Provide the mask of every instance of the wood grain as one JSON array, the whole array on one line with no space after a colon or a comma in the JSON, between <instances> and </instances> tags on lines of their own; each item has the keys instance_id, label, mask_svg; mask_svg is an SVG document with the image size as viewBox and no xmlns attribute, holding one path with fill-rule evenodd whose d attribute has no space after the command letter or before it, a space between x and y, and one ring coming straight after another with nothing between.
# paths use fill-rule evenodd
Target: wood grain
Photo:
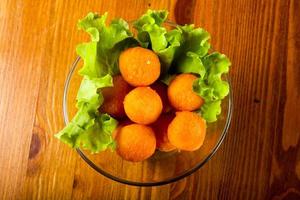
<instances>
[{"instance_id":1,"label":"wood grain","mask_svg":"<svg viewBox=\"0 0 300 200\"><path fill-rule=\"evenodd\" d=\"M55 0L34 1L0 0L0 156L0 199L116 199L228 199L300 199L300 114L300 24L300 0L294 0L213 0L160 0L87 1ZM86 35L77 31L76 22L90 11L104 12L109 11L111 17L122 17L128 20L133 20L149 8L170 10L170 19L182 24L194 22L198 26L205 27L211 34L213 47L228 55L232 61L231 75L234 99L234 114L231 127L227 137L215 156L202 168L187 178L169 185L145 188L129 186L114 182L98 174L92 169L72 150L52 137L63 127L62 104L63 85L70 66L76 55L74 50L77 43L86 40Z\"/></svg>"}]
</instances>

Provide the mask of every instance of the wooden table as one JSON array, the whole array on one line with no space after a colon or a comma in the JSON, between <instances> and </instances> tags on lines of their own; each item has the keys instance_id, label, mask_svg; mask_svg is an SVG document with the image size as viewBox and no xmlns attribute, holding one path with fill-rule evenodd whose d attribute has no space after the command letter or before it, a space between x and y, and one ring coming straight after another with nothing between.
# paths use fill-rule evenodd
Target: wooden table
<instances>
[{"instance_id":1,"label":"wooden table","mask_svg":"<svg viewBox=\"0 0 300 200\"><path fill-rule=\"evenodd\" d=\"M68 0L46 0L42 1L24 0L0 0L0 7L0 199L153 199L296 199L300 199L300 40L300 0L295 0L138 0L106 1ZM218 152L208 164L186 179L169 185L145 188L129 186L114 182L98 174L92 169L71 149L52 136L63 127L62 106L63 85L71 64L76 56L75 46L86 39L86 35L82 32L77 31L76 22L90 11L104 12L109 11L110 18L118 16L130 20L136 18L149 8L170 10L170 19L180 24L193 22L197 25L205 28L211 33L213 46L230 57L233 63L231 71L234 101L234 115L228 135Z\"/></svg>"}]
</instances>

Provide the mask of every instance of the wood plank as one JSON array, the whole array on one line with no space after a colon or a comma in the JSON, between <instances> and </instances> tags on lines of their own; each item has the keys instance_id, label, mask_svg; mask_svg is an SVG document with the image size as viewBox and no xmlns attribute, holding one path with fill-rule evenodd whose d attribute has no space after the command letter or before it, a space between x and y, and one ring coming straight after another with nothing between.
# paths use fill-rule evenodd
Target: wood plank
<instances>
[{"instance_id":1,"label":"wood plank","mask_svg":"<svg viewBox=\"0 0 300 200\"><path fill-rule=\"evenodd\" d=\"M20 186L25 179L26 169L32 130L36 107L40 77L41 66L44 49L40 48L45 44L43 38L39 38L35 35L38 31L39 26L34 26L34 23L40 23L32 19L33 16L27 14L31 7L33 12L38 13L41 8L28 6L24 6L27 2L20 4L14 1L6 2L1 0L1 12L0 35L1 39L0 44L0 83L1 87L0 92L0 109L1 113L0 118L0 161L0 169L1 173L0 186L0 196L4 199L13 199L18 195Z\"/></svg>"},{"instance_id":2,"label":"wood plank","mask_svg":"<svg viewBox=\"0 0 300 200\"><path fill-rule=\"evenodd\" d=\"M231 0L164 0L160 1L148 0L101 1L59 0L32 1L2 0L0 4L0 151L0 199L160 199L300 199L300 118L298 113L300 109L300 28L300 2L296 0L252 0L235 1ZM196 173L178 182L164 186L142 188L116 183L98 174L83 161L77 153L55 139L53 135L63 127L62 106L63 85L71 64L76 57L75 50L76 44L88 39L83 32L77 31L76 22L90 11L109 12L109 18L122 17L128 20L135 19L148 9L169 9L170 19L180 24L192 23L205 28L211 33L213 48L227 54L232 59L231 78L234 101L234 113L232 123L227 137L215 156Z\"/></svg>"}]
</instances>

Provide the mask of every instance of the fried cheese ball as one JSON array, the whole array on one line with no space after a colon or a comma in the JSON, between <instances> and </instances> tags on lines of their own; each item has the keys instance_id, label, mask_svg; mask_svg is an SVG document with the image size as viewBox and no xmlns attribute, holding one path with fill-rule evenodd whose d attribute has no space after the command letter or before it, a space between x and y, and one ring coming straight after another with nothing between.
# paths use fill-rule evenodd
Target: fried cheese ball
<instances>
[{"instance_id":1,"label":"fried cheese ball","mask_svg":"<svg viewBox=\"0 0 300 200\"><path fill-rule=\"evenodd\" d=\"M169 125L168 128L168 138L171 144L178 148L178 149L188 151L194 151L200 148L202 145L204 141L206 133L206 123L204 119L203 119L197 114L193 112L186 111L182 111L180 112L176 112L176 116Z\"/></svg>"},{"instance_id":2,"label":"fried cheese ball","mask_svg":"<svg viewBox=\"0 0 300 200\"><path fill-rule=\"evenodd\" d=\"M129 125L133 123L134 122L132 122L128 119L127 118L123 119L124 120L118 122L118 126L117 127L112 133L112 137L114 140L121 129L123 127L127 125Z\"/></svg>"},{"instance_id":3,"label":"fried cheese ball","mask_svg":"<svg viewBox=\"0 0 300 200\"><path fill-rule=\"evenodd\" d=\"M134 47L126 50L122 52L119 58L119 65L120 71L124 79L131 85L136 87L139 86L147 86L155 82L159 78L160 74L160 62L158 56L151 50L139 47Z\"/></svg>"},{"instance_id":4,"label":"fried cheese ball","mask_svg":"<svg viewBox=\"0 0 300 200\"><path fill-rule=\"evenodd\" d=\"M198 109L204 102L204 100L198 95L193 91L193 85L194 81L198 78L194 75L190 74L180 74L175 77L171 82L168 88L168 96L170 104L176 109L180 111L192 111Z\"/></svg>"},{"instance_id":5,"label":"fried cheese ball","mask_svg":"<svg viewBox=\"0 0 300 200\"><path fill-rule=\"evenodd\" d=\"M160 97L162 101L163 107L162 113L163 111L163 113L167 113L167 112L171 111L171 106L170 106L167 93L168 87L167 85L159 81L156 82L150 86L153 90L155 90Z\"/></svg>"},{"instance_id":6,"label":"fried cheese ball","mask_svg":"<svg viewBox=\"0 0 300 200\"><path fill-rule=\"evenodd\" d=\"M169 141L168 136L168 126L175 116L175 114L173 113L169 113L160 116L157 121L152 124L152 127L155 133L156 139L156 148L164 152L168 152L176 149L176 147L172 145Z\"/></svg>"},{"instance_id":7,"label":"fried cheese ball","mask_svg":"<svg viewBox=\"0 0 300 200\"><path fill-rule=\"evenodd\" d=\"M153 131L150 127L144 125L138 124L132 124L121 127L117 134L116 138L117 146L117 153L124 159L129 161L136 162L142 161L148 158L155 152L156 142L155 135Z\"/></svg>"},{"instance_id":8,"label":"fried cheese ball","mask_svg":"<svg viewBox=\"0 0 300 200\"><path fill-rule=\"evenodd\" d=\"M149 87L137 87L128 93L125 97L124 102L124 106L125 112L129 119L134 122L136 123L143 124L148 124L152 123L157 120L162 111L162 106L163 108L162 102L158 94L153 90Z\"/></svg>"},{"instance_id":9,"label":"fried cheese ball","mask_svg":"<svg viewBox=\"0 0 300 200\"><path fill-rule=\"evenodd\" d=\"M103 113L107 113L112 116L119 119L126 117L123 105L124 98L131 89L131 86L123 79L121 75L118 75L113 77L113 87L107 87L102 89L102 94L104 98L104 103L100 106L99 111Z\"/></svg>"}]
</instances>

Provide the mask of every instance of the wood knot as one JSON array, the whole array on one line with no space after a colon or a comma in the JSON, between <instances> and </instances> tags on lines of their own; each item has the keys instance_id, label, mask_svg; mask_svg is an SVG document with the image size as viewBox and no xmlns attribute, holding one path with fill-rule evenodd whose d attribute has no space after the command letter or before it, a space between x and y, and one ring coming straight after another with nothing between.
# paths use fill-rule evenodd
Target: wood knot
<instances>
[{"instance_id":1,"label":"wood knot","mask_svg":"<svg viewBox=\"0 0 300 200\"><path fill-rule=\"evenodd\" d=\"M77 181L76 177L74 177L73 184L73 189L77 187L78 185L78 179Z\"/></svg>"},{"instance_id":2,"label":"wood knot","mask_svg":"<svg viewBox=\"0 0 300 200\"><path fill-rule=\"evenodd\" d=\"M45 139L44 141L45 136L44 131L41 127L37 126L34 126L32 133L31 141L30 146L28 159L27 170L27 174L28 176L32 176L39 172L40 166L41 161L42 157L41 155L42 149L45 145Z\"/></svg>"},{"instance_id":3,"label":"wood knot","mask_svg":"<svg viewBox=\"0 0 300 200\"><path fill-rule=\"evenodd\" d=\"M261 102L260 99L255 98L254 101L254 103L258 103L259 104Z\"/></svg>"},{"instance_id":4,"label":"wood knot","mask_svg":"<svg viewBox=\"0 0 300 200\"><path fill-rule=\"evenodd\" d=\"M32 133L31 144L30 143L29 159L32 159L37 156L37 155L40 151L43 145L43 140L42 142L41 138L44 138L44 131L41 127L37 126L34 126Z\"/></svg>"},{"instance_id":5,"label":"wood knot","mask_svg":"<svg viewBox=\"0 0 300 200\"><path fill-rule=\"evenodd\" d=\"M39 152L41 148L41 142L39 137L38 134L34 133L32 135L29 154L29 159L33 159Z\"/></svg>"}]
</instances>

